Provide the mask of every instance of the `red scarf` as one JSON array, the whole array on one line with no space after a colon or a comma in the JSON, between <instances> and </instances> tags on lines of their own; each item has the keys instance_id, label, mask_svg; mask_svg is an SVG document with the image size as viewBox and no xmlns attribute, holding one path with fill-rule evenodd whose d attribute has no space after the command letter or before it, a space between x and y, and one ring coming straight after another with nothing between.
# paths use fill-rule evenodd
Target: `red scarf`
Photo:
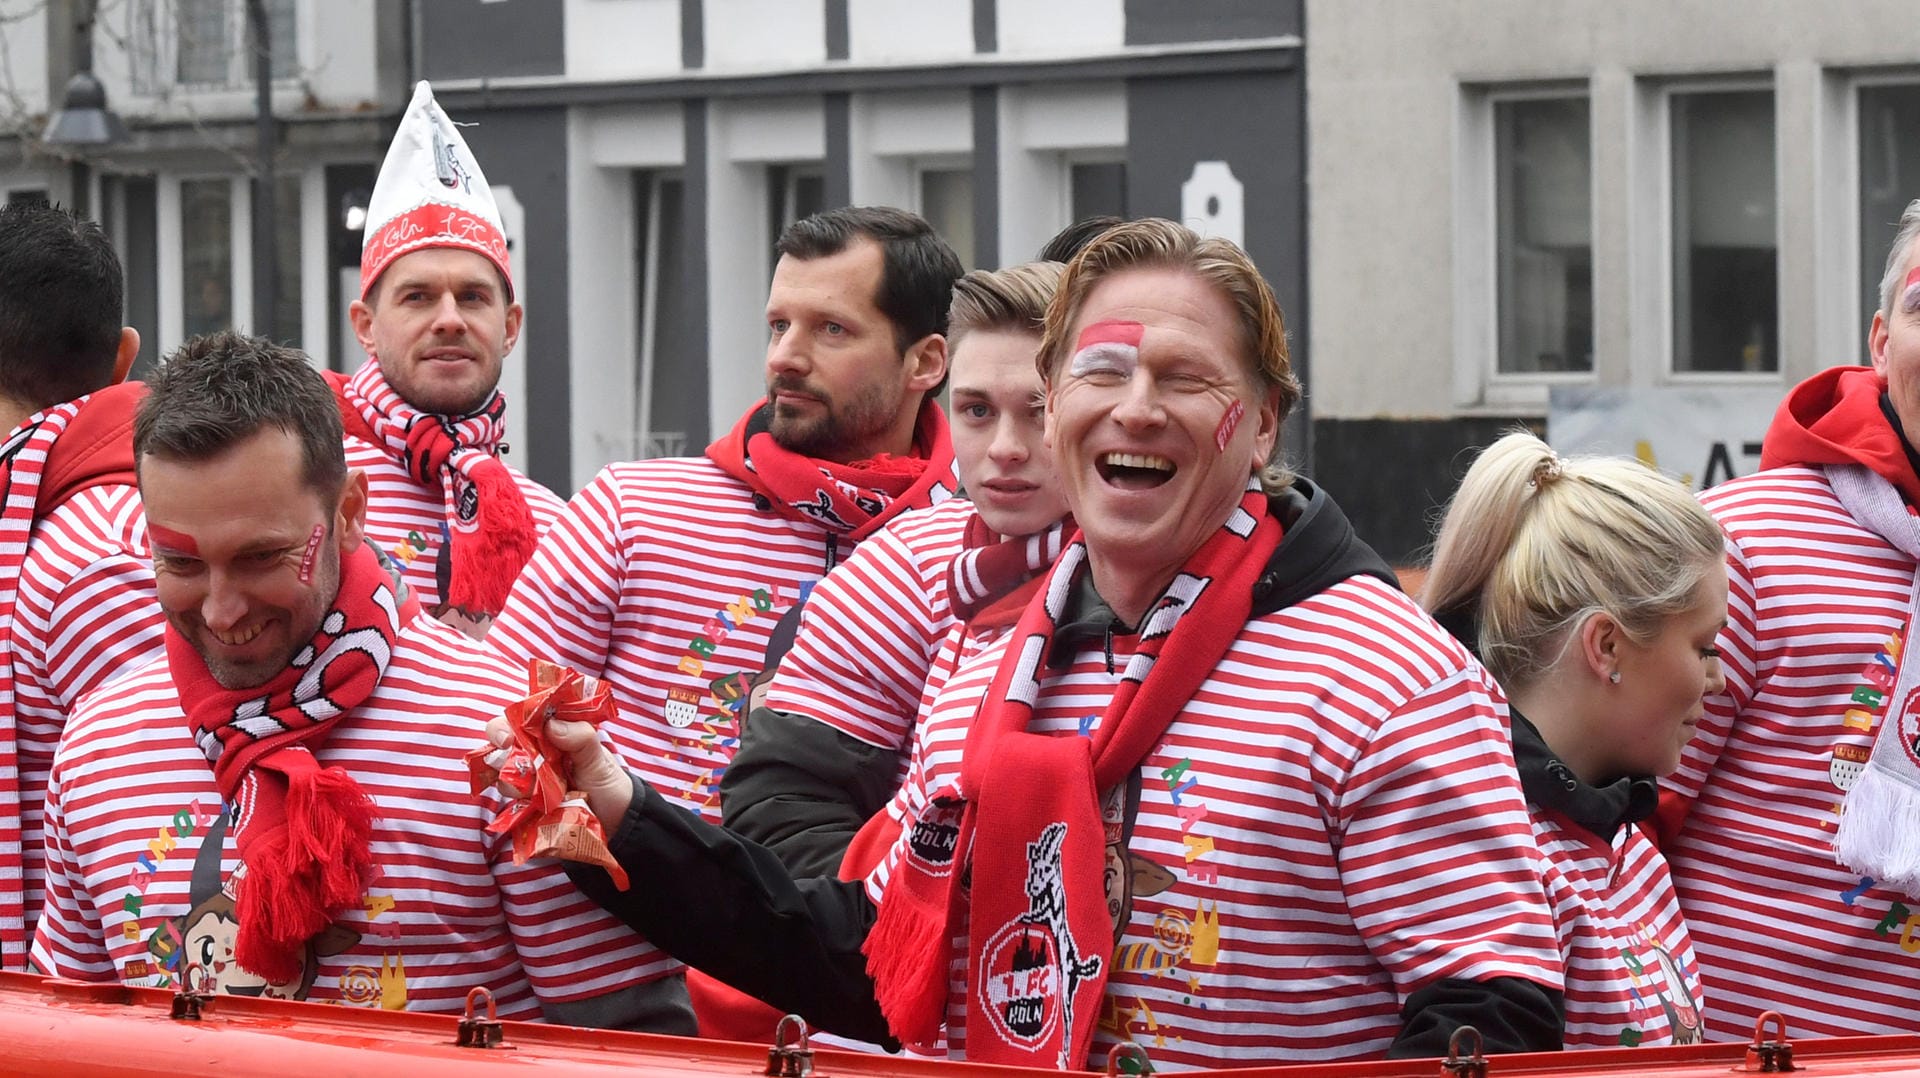
<instances>
[{"instance_id":1,"label":"red scarf","mask_svg":"<svg viewBox=\"0 0 1920 1078\"><path fill-rule=\"evenodd\" d=\"M948 595L951 612L972 630L1005 628L1015 623L1037 590L1043 573L1060 555L1067 536L1074 531L1072 517L1066 517L1040 532L1025 536L1005 537L996 534L977 513L967 521L963 536L963 550L948 566Z\"/></svg>"},{"instance_id":2,"label":"red scarf","mask_svg":"<svg viewBox=\"0 0 1920 1078\"><path fill-rule=\"evenodd\" d=\"M319 766L311 748L324 740L333 721L369 698L391 659L400 628L418 612L417 602L400 594L372 547L363 544L342 559L339 592L312 641L295 655L289 668L261 687L232 691L217 684L193 646L169 626L165 639L169 669L197 743L210 760L222 797L233 806L233 834L246 871L238 896L237 962L270 982L286 982L298 975L303 947L344 909L358 906L374 873L369 846L375 806L345 769Z\"/></svg>"},{"instance_id":3,"label":"red scarf","mask_svg":"<svg viewBox=\"0 0 1920 1078\"><path fill-rule=\"evenodd\" d=\"M505 430L506 399L496 389L477 411L459 417L420 412L402 398L385 379L377 358L372 358L349 378L328 372L348 434L383 449L421 486L442 488L449 533L450 576L441 603L478 620L498 615L517 576L531 556L539 538L533 516L513 474L498 457Z\"/></svg>"},{"instance_id":4,"label":"red scarf","mask_svg":"<svg viewBox=\"0 0 1920 1078\"><path fill-rule=\"evenodd\" d=\"M1103 880L1105 834L1098 798L1140 764L1235 640L1250 614L1253 588L1282 534L1257 485L1252 485L1224 526L1191 557L1139 625L1139 641L1092 738L1026 733L1039 694L1041 669L1087 556L1082 539L1069 546L1019 621L966 739L958 784L938 790L911 828L907 853L896 866L865 947L878 1001L895 1035L907 1043L927 1043L937 1031L948 997L952 937L967 933L968 1059L1066 1069L1081 1067L1089 1051L1108 974L1112 927ZM970 856L971 899L952 884Z\"/></svg>"},{"instance_id":5,"label":"red scarf","mask_svg":"<svg viewBox=\"0 0 1920 1078\"><path fill-rule=\"evenodd\" d=\"M738 421L733 429L708 447L705 455L724 471L748 485L785 518L812 522L857 543L902 512L936 505L953 495L954 463L945 415L930 398L923 402L914 433L913 455L905 458L882 455L871 460L842 464L805 456L778 445L768 428L772 410L764 399Z\"/></svg>"}]
</instances>

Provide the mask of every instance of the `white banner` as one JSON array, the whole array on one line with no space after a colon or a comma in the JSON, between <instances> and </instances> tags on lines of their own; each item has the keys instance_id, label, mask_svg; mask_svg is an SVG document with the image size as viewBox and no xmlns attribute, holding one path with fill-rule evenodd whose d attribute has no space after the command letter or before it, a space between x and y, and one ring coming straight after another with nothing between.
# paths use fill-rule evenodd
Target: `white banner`
<instances>
[{"instance_id":1,"label":"white banner","mask_svg":"<svg viewBox=\"0 0 1920 1078\"><path fill-rule=\"evenodd\" d=\"M1560 453L1631 455L1683 481L1690 489L1699 490L1758 470L1763 436L1784 394L1781 389L1680 388L1676 387L1629 389L1582 387L1554 387L1549 397L1548 442Z\"/></svg>"}]
</instances>

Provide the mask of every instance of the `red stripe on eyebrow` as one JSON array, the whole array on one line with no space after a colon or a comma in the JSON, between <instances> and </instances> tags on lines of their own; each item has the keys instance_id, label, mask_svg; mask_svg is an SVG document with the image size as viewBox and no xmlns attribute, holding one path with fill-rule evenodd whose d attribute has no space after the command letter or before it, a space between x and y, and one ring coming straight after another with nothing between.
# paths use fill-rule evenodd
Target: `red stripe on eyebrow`
<instances>
[{"instance_id":1,"label":"red stripe on eyebrow","mask_svg":"<svg viewBox=\"0 0 1920 1078\"><path fill-rule=\"evenodd\" d=\"M196 541L190 536L167 527L149 522L147 530L150 538L158 543L178 552L196 556L200 553Z\"/></svg>"},{"instance_id":2,"label":"red stripe on eyebrow","mask_svg":"<svg viewBox=\"0 0 1920 1078\"><path fill-rule=\"evenodd\" d=\"M1917 267L1907 275L1903 288L1910 288L1917 284L1920 284L1920 267Z\"/></svg>"},{"instance_id":3,"label":"red stripe on eyebrow","mask_svg":"<svg viewBox=\"0 0 1920 1078\"><path fill-rule=\"evenodd\" d=\"M1142 323L1120 320L1106 320L1086 326L1079 337L1075 347L1076 352L1095 344L1108 343L1118 343L1138 348L1143 337L1144 327Z\"/></svg>"}]
</instances>

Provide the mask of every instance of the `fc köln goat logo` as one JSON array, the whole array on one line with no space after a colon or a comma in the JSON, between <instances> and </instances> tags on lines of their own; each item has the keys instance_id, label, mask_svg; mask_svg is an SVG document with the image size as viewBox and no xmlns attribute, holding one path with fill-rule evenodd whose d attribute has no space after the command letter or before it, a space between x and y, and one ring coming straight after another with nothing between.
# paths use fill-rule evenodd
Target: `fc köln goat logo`
<instances>
[{"instance_id":1,"label":"fc k\u00f6ln goat logo","mask_svg":"<svg viewBox=\"0 0 1920 1078\"><path fill-rule=\"evenodd\" d=\"M1009 1043L1028 1050L1038 1049L1058 1034L1060 1049L1059 1067L1065 1069L1074 1022L1074 1000L1083 982L1100 976L1103 960L1097 953L1082 956L1068 922L1061 853L1067 827L1062 822L1048 824L1027 848L1028 872L1026 883L1029 910L1001 927L986 943L978 989L984 1009L995 1032Z\"/></svg>"}]
</instances>

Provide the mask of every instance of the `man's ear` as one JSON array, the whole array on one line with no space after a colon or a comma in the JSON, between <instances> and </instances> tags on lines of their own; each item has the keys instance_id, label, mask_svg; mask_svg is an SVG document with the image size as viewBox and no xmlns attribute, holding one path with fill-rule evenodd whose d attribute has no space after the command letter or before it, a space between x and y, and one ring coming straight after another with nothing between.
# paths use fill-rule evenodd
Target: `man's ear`
<instances>
[{"instance_id":1,"label":"man's ear","mask_svg":"<svg viewBox=\"0 0 1920 1078\"><path fill-rule=\"evenodd\" d=\"M127 326L122 328L117 349L115 366L112 379L110 384L119 384L125 380L138 355L140 343L140 335L134 327Z\"/></svg>"},{"instance_id":2,"label":"man's ear","mask_svg":"<svg viewBox=\"0 0 1920 1078\"><path fill-rule=\"evenodd\" d=\"M512 352L516 344L523 325L524 311L522 304L514 302L509 305L506 314L504 344L502 355Z\"/></svg>"},{"instance_id":3,"label":"man's ear","mask_svg":"<svg viewBox=\"0 0 1920 1078\"><path fill-rule=\"evenodd\" d=\"M349 315L356 338L369 356L375 355L376 348L371 330L374 313L373 308L364 300L354 300L349 307Z\"/></svg>"},{"instance_id":4,"label":"man's ear","mask_svg":"<svg viewBox=\"0 0 1920 1078\"><path fill-rule=\"evenodd\" d=\"M342 557L349 556L363 541L368 498L368 479L363 469L350 469L343 484L339 502L336 509L335 529L338 539L339 552Z\"/></svg>"},{"instance_id":5,"label":"man's ear","mask_svg":"<svg viewBox=\"0 0 1920 1078\"><path fill-rule=\"evenodd\" d=\"M924 393L930 391L946 377L949 361L947 338L941 334L930 334L911 345L905 356L905 361L910 370L908 389Z\"/></svg>"}]
</instances>

